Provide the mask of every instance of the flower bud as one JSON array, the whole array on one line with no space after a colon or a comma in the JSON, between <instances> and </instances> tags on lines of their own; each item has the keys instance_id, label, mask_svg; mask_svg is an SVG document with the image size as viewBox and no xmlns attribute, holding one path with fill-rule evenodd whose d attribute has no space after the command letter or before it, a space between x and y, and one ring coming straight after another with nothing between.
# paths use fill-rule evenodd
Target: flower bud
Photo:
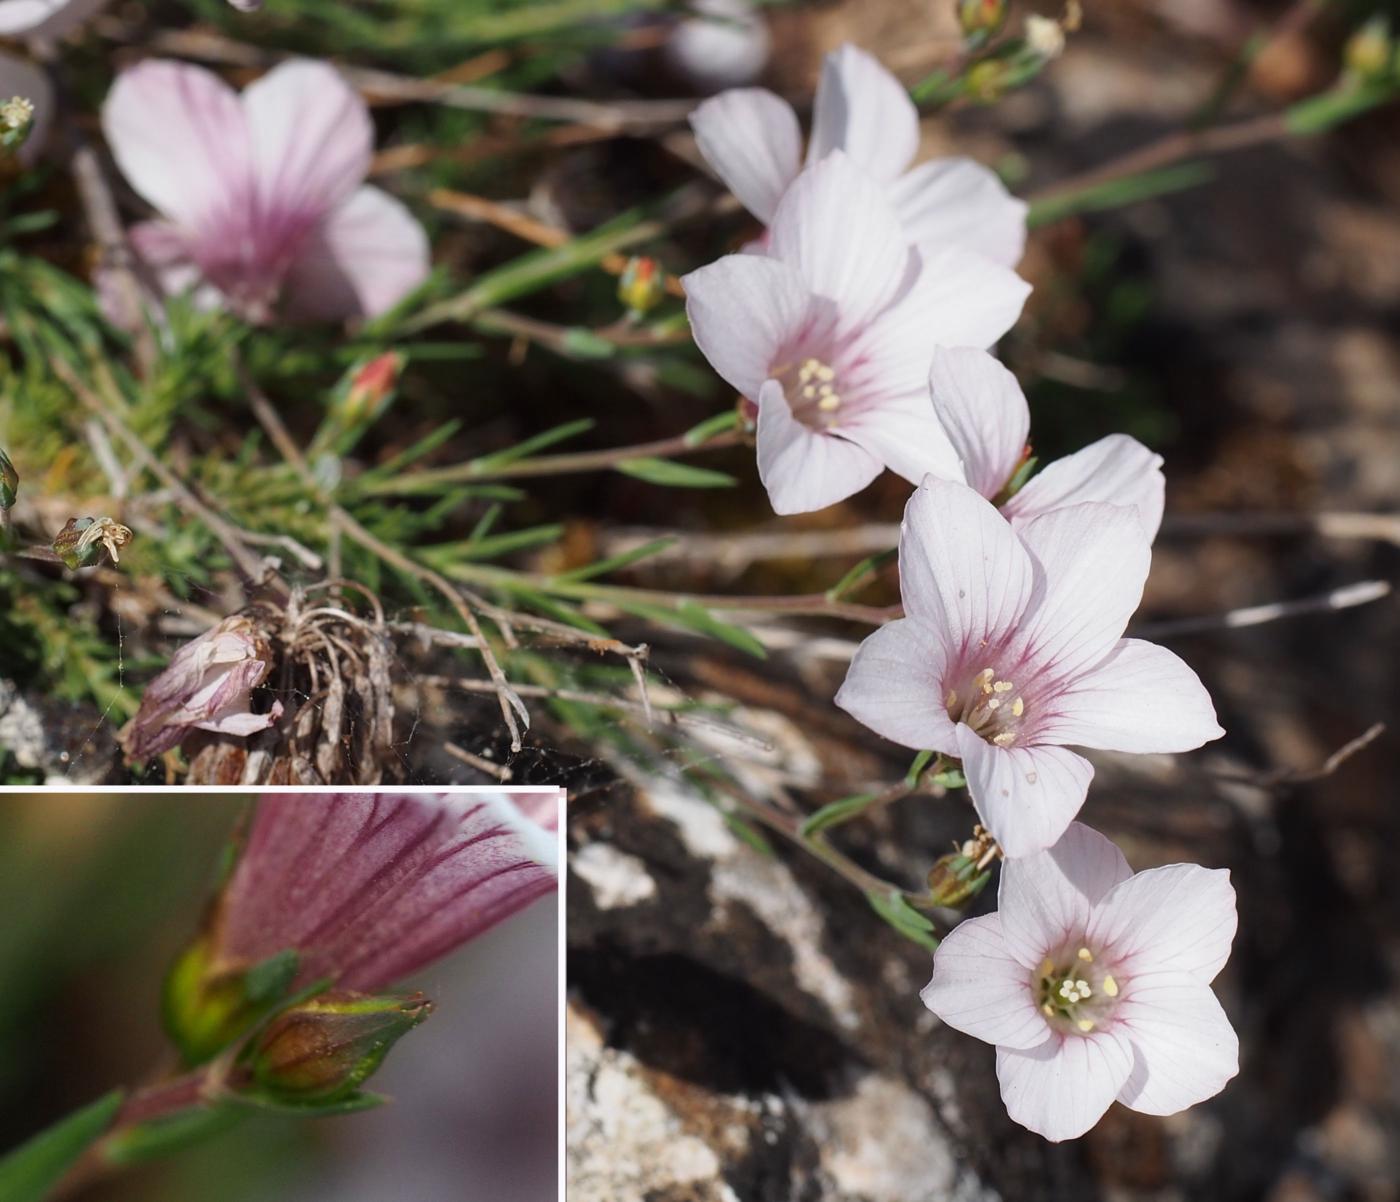
<instances>
[{"instance_id":1,"label":"flower bud","mask_svg":"<svg viewBox=\"0 0 1400 1202\"><path fill-rule=\"evenodd\" d=\"M1012 83L1012 72L1007 60L999 56L974 63L967 71L965 77L965 91L971 99L984 103L989 103L1000 99L1009 89Z\"/></svg>"},{"instance_id":2,"label":"flower bud","mask_svg":"<svg viewBox=\"0 0 1400 1202\"><path fill-rule=\"evenodd\" d=\"M1392 56L1394 48L1391 36L1389 19L1384 15L1378 14L1366 22L1350 36L1344 47L1343 59L1347 75L1358 81L1368 83L1380 82L1389 77L1393 70Z\"/></svg>"},{"instance_id":3,"label":"flower bud","mask_svg":"<svg viewBox=\"0 0 1400 1202\"><path fill-rule=\"evenodd\" d=\"M666 274L655 259L647 257L632 257L628 261L619 281L618 297L627 307L633 317L643 316L657 305L665 295Z\"/></svg>"},{"instance_id":4,"label":"flower bud","mask_svg":"<svg viewBox=\"0 0 1400 1202\"><path fill-rule=\"evenodd\" d=\"M429 1016L433 1005L421 994L377 997L348 992L333 992L303 1002L276 1016L252 1043L246 1057L255 1087L268 1097L282 1103L328 1102L351 1094L376 1071L395 1042Z\"/></svg>"},{"instance_id":5,"label":"flower bud","mask_svg":"<svg viewBox=\"0 0 1400 1202\"><path fill-rule=\"evenodd\" d=\"M188 1065L205 1063L237 1040L287 996L298 970L299 960L295 952L282 952L246 969L221 967L213 950L215 941L207 932L196 939L181 955L166 978L163 995L163 1016L166 1030Z\"/></svg>"},{"instance_id":6,"label":"flower bud","mask_svg":"<svg viewBox=\"0 0 1400 1202\"><path fill-rule=\"evenodd\" d=\"M958 22L965 39L979 46L997 35L1005 23L1008 8L1006 0L958 0L956 12Z\"/></svg>"},{"instance_id":7,"label":"flower bud","mask_svg":"<svg viewBox=\"0 0 1400 1202\"><path fill-rule=\"evenodd\" d=\"M14 152L22 146L29 136L34 126L35 107L32 101L26 98L16 96L0 104L0 147L7 152Z\"/></svg>"},{"instance_id":8,"label":"flower bud","mask_svg":"<svg viewBox=\"0 0 1400 1202\"><path fill-rule=\"evenodd\" d=\"M345 425L368 424L378 418L393 400L399 378L406 364L406 357L398 352L386 352L354 367L343 382L335 403L340 418Z\"/></svg>"},{"instance_id":9,"label":"flower bud","mask_svg":"<svg viewBox=\"0 0 1400 1202\"><path fill-rule=\"evenodd\" d=\"M0 449L0 509L9 510L16 503L20 479L18 473L4 451Z\"/></svg>"},{"instance_id":10,"label":"flower bud","mask_svg":"<svg viewBox=\"0 0 1400 1202\"><path fill-rule=\"evenodd\" d=\"M978 825L973 836L957 850L941 857L929 871L927 905L954 908L961 908L984 888L991 876L990 866L1000 853L995 841L985 829Z\"/></svg>"},{"instance_id":11,"label":"flower bud","mask_svg":"<svg viewBox=\"0 0 1400 1202\"><path fill-rule=\"evenodd\" d=\"M119 551L133 540L132 530L105 516L95 519L91 517L70 518L51 544L52 550L70 571L97 563L104 548L114 564L120 562Z\"/></svg>"},{"instance_id":12,"label":"flower bud","mask_svg":"<svg viewBox=\"0 0 1400 1202\"><path fill-rule=\"evenodd\" d=\"M1060 21L1035 14L1031 14L1026 17L1025 28L1025 40L1028 48L1044 60L1056 58L1063 52L1066 43L1065 28Z\"/></svg>"}]
</instances>

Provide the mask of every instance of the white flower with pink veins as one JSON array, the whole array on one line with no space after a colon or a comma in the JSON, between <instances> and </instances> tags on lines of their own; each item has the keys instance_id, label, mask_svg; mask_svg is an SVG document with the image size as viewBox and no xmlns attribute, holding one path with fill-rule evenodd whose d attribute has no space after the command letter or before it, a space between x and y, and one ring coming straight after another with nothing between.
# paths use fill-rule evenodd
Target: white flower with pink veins
<instances>
[{"instance_id":1,"label":"white flower with pink veins","mask_svg":"<svg viewBox=\"0 0 1400 1202\"><path fill-rule=\"evenodd\" d=\"M799 175L774 212L765 254L731 254L683 277L694 340L719 374L757 406L758 470L776 512L786 514L822 509L859 491L887 467L916 483L928 472L956 475L959 462L930 402L927 377L933 346L990 346L1016 321L1030 288L1013 271L965 248L947 247L930 254L912 249L883 191L841 151L835 151Z\"/></svg>"},{"instance_id":2,"label":"white flower with pink veins","mask_svg":"<svg viewBox=\"0 0 1400 1202\"><path fill-rule=\"evenodd\" d=\"M1052 1141L1078 1138L1095 1125L1115 1099L1142 1114L1171 1115L1216 1095L1238 1071L1238 1039L1210 984L1228 959L1238 919L1228 871L1181 863L1133 874L1117 846L1092 829L1074 822L1053 849L1003 864L997 913L963 921L942 941L935 955L932 979L921 995L927 1007L949 1026L996 1046L997 1073L1003 1100L1013 1120Z\"/></svg>"},{"instance_id":3,"label":"white flower with pink veins","mask_svg":"<svg viewBox=\"0 0 1400 1202\"><path fill-rule=\"evenodd\" d=\"M940 158L909 168L920 142L918 111L904 87L874 57L849 44L827 55L815 98L813 127L804 162L810 166L837 149L844 152L880 186L901 220L908 240L927 252L950 245L976 251L1003 265L1014 266L1024 252L1027 205L1011 196L993 172L967 158ZM796 114L788 103L764 88L733 89L701 104L690 117L700 151L725 184L757 219L771 225L781 197L803 167L802 135Z\"/></svg>"},{"instance_id":4,"label":"white flower with pink veins","mask_svg":"<svg viewBox=\"0 0 1400 1202\"><path fill-rule=\"evenodd\" d=\"M1009 858L1029 855L1054 845L1083 804L1094 768L1069 746L1138 753L1164 753L1191 750L1222 735L1208 692L1191 668L1170 651L1146 641L1121 637L1140 600L1150 565L1150 539L1135 508L1098 503L1069 504L1013 525L969 486L929 476L907 504L899 548L900 585L906 617L886 624L860 644L835 702L871 729L910 748L934 750L960 760L971 800L982 820Z\"/></svg>"}]
</instances>

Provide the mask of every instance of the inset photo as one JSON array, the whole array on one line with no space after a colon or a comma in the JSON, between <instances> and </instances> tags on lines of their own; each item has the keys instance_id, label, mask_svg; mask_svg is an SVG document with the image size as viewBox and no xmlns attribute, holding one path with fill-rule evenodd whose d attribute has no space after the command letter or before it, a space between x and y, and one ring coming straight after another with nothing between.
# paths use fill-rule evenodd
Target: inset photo
<instances>
[{"instance_id":1,"label":"inset photo","mask_svg":"<svg viewBox=\"0 0 1400 1202\"><path fill-rule=\"evenodd\" d=\"M0 1198L5 1202L444 1202L553 1202L559 1191L559 791L537 789L436 792L7 793L0 803Z\"/></svg>"}]
</instances>

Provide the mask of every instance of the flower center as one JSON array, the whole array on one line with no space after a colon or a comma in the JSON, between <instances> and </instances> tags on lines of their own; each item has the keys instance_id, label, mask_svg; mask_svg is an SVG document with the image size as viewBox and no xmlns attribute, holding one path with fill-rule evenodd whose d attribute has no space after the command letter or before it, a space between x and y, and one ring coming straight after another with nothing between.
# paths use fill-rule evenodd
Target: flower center
<instances>
[{"instance_id":1,"label":"flower center","mask_svg":"<svg viewBox=\"0 0 1400 1202\"><path fill-rule=\"evenodd\" d=\"M987 667L978 672L962 689L950 688L944 703L951 719L966 724L984 739L1000 747L1011 747L1016 741L1026 708L1013 682L999 678L995 668Z\"/></svg>"},{"instance_id":2,"label":"flower center","mask_svg":"<svg viewBox=\"0 0 1400 1202\"><path fill-rule=\"evenodd\" d=\"M1082 945L1045 958L1033 978L1033 991L1039 1008L1051 1025L1063 1030L1088 1035L1111 1015L1120 992L1119 982L1097 960L1090 948Z\"/></svg>"},{"instance_id":3,"label":"flower center","mask_svg":"<svg viewBox=\"0 0 1400 1202\"><path fill-rule=\"evenodd\" d=\"M799 362L773 369L773 375L782 385L795 418L814 429L831 429L836 426L842 403L834 368L824 361L814 357L806 357Z\"/></svg>"}]
</instances>

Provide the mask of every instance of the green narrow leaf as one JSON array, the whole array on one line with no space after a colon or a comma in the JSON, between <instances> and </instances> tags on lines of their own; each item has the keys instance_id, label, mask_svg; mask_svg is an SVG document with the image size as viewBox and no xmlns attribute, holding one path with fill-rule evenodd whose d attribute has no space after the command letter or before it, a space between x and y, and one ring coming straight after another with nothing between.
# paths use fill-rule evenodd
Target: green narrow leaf
<instances>
[{"instance_id":1,"label":"green narrow leaf","mask_svg":"<svg viewBox=\"0 0 1400 1202\"><path fill-rule=\"evenodd\" d=\"M803 837L809 837L831 827L853 819L865 810L877 795L866 793L843 798L821 807L807 818L800 827L800 832Z\"/></svg>"},{"instance_id":2,"label":"green narrow leaf","mask_svg":"<svg viewBox=\"0 0 1400 1202\"><path fill-rule=\"evenodd\" d=\"M876 913L906 938L931 951L937 950L939 941L934 935L935 926L926 916L911 907L900 891L892 889L887 893L872 890L866 894L867 900Z\"/></svg>"},{"instance_id":3,"label":"green narrow leaf","mask_svg":"<svg viewBox=\"0 0 1400 1202\"><path fill-rule=\"evenodd\" d=\"M836 601L851 591L869 575L874 573L887 563L893 561L898 553L897 548L891 548L866 558L849 570L825 595L829 600Z\"/></svg>"},{"instance_id":4,"label":"green narrow leaf","mask_svg":"<svg viewBox=\"0 0 1400 1202\"><path fill-rule=\"evenodd\" d=\"M591 418L582 418L556 426L524 440L506 449L471 461L470 465L475 472L494 470L528 457L538 451L568 440L592 429L596 423Z\"/></svg>"},{"instance_id":5,"label":"green narrow leaf","mask_svg":"<svg viewBox=\"0 0 1400 1202\"><path fill-rule=\"evenodd\" d=\"M761 659L767 659L767 649L753 634L744 628L721 621L696 602L687 600L677 606L674 613L682 623L702 632L710 634L731 646Z\"/></svg>"},{"instance_id":6,"label":"green narrow leaf","mask_svg":"<svg viewBox=\"0 0 1400 1202\"><path fill-rule=\"evenodd\" d=\"M699 446L718 434L725 432L736 427L740 421L737 409L731 408L698 424L685 433L684 440L688 446Z\"/></svg>"},{"instance_id":7,"label":"green narrow leaf","mask_svg":"<svg viewBox=\"0 0 1400 1202\"><path fill-rule=\"evenodd\" d=\"M917 755L906 774L905 781L911 788L916 785L920 776L936 753L930 750L924 750Z\"/></svg>"},{"instance_id":8,"label":"green narrow leaf","mask_svg":"<svg viewBox=\"0 0 1400 1202\"><path fill-rule=\"evenodd\" d=\"M120 1108L123 1096L118 1089L74 1113L34 1137L0 1161L0 1198L5 1202L40 1202L97 1139L105 1132Z\"/></svg>"},{"instance_id":9,"label":"green narrow leaf","mask_svg":"<svg viewBox=\"0 0 1400 1202\"><path fill-rule=\"evenodd\" d=\"M216 1106L196 1106L169 1116L140 1124L123 1131L104 1146L104 1159L116 1165L128 1165L164 1156L228 1130L248 1117L247 1109L225 1104Z\"/></svg>"},{"instance_id":10,"label":"green narrow leaf","mask_svg":"<svg viewBox=\"0 0 1400 1202\"><path fill-rule=\"evenodd\" d=\"M622 473L654 484L672 487L703 488L732 487L736 482L735 478L727 473L696 467L671 460L647 457L620 461L614 469Z\"/></svg>"},{"instance_id":11,"label":"green narrow leaf","mask_svg":"<svg viewBox=\"0 0 1400 1202\"><path fill-rule=\"evenodd\" d=\"M556 582L579 582L617 571L658 553L669 547L678 541L677 536L666 536L648 542L637 547L602 560L559 574L554 578Z\"/></svg>"}]
</instances>

